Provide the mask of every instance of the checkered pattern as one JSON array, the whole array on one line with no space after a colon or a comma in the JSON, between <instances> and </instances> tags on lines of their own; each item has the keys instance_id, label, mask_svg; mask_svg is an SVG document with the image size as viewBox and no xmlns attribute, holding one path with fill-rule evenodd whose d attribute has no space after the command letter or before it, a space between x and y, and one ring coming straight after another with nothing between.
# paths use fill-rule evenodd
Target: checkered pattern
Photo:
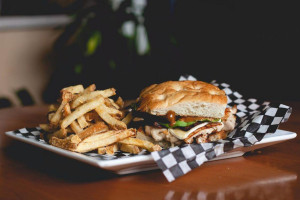
<instances>
[{"instance_id":1,"label":"checkered pattern","mask_svg":"<svg viewBox=\"0 0 300 200\"><path fill-rule=\"evenodd\" d=\"M255 99L243 99L241 94L232 90L228 84L224 83L218 84L215 80L212 83L225 91L228 97L228 106L237 105L238 112L237 113L237 121L235 129L229 134L227 139L211 143L195 144L186 144L180 147L176 147L152 153L154 159L165 176L170 182L183 175L195 168L200 166L206 161L210 160L218 156L235 148L249 146L253 145L264 137L266 133L274 133L277 129L280 123L287 121L291 113L292 109L286 105L280 104L272 104L268 102L262 102ZM179 80L196 80L196 78L189 76L181 76Z\"/></svg>"},{"instance_id":2,"label":"checkered pattern","mask_svg":"<svg viewBox=\"0 0 300 200\"><path fill-rule=\"evenodd\" d=\"M50 145L42 139L40 138L40 134L43 130L39 127L34 127L36 128L23 128L18 130L6 132L9 133L13 134L16 136L20 137L25 138L28 140L32 140L32 141L40 143L44 145ZM124 158L141 156L150 154L148 151L144 150L137 154L137 155L124 152L120 151L117 151L114 155L110 155L104 154L106 155L101 155L95 152L91 152L85 153L83 154L85 155L96 160L103 161L108 160L112 160Z\"/></svg>"}]
</instances>

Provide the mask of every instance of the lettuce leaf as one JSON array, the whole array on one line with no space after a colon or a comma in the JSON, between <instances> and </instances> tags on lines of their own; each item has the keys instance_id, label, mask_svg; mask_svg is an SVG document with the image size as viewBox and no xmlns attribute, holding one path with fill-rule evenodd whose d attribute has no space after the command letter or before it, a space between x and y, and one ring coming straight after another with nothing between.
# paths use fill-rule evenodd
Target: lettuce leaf
<instances>
[{"instance_id":1,"label":"lettuce leaf","mask_svg":"<svg viewBox=\"0 0 300 200\"><path fill-rule=\"evenodd\" d=\"M157 122L162 126L163 126L167 128L185 127L189 126L195 123L200 121L201 122L217 122L221 120L219 119L210 120L208 119L204 119L202 120L194 121L190 122L186 122L178 120L177 120L173 126L170 126L170 124L166 123Z\"/></svg>"}]
</instances>

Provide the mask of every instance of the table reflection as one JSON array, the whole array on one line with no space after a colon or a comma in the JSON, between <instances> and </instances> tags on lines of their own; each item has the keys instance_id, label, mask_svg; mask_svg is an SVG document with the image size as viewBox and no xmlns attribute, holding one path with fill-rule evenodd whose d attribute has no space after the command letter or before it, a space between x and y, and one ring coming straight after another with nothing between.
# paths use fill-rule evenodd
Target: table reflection
<instances>
[{"instance_id":1,"label":"table reflection","mask_svg":"<svg viewBox=\"0 0 300 200\"><path fill-rule=\"evenodd\" d=\"M164 199L167 200L179 199L184 200L188 199L207 200L214 199L218 200L233 199L239 200L248 199L270 199L274 200L279 199L293 199L292 185L293 181L297 181L297 174L280 170L261 164L245 160L244 158L237 158L237 160L231 163L228 160L226 164L223 164L228 168L240 166L238 162L246 162L249 168L253 168L253 171L249 171L242 174L242 177L238 178L236 176L231 178L226 176L222 177L211 177L211 179L206 179L206 183L199 184L199 190L195 189L197 186L193 188L187 189L183 191L170 189L166 193ZM219 182L220 184L213 186L213 183L216 183L216 178L220 179ZM197 185L197 181L193 179L193 183ZM231 179L226 181L226 178Z\"/></svg>"}]
</instances>

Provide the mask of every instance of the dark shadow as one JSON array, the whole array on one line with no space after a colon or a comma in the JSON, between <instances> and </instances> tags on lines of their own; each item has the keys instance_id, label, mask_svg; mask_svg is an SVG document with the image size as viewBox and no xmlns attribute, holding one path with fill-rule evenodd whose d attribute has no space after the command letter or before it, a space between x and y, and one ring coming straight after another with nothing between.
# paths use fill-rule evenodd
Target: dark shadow
<instances>
[{"instance_id":1,"label":"dark shadow","mask_svg":"<svg viewBox=\"0 0 300 200\"><path fill-rule=\"evenodd\" d=\"M3 108L11 107L12 105L12 103L8 98L2 97L0 99L0 109Z\"/></svg>"},{"instance_id":2,"label":"dark shadow","mask_svg":"<svg viewBox=\"0 0 300 200\"><path fill-rule=\"evenodd\" d=\"M81 162L76 160L61 156L45 150L17 141L13 141L10 146L3 150L3 154L10 159L14 160L14 162L19 162L31 170L41 173L69 182L90 182L109 179L116 178L120 176L108 171L104 170Z\"/></svg>"}]
</instances>

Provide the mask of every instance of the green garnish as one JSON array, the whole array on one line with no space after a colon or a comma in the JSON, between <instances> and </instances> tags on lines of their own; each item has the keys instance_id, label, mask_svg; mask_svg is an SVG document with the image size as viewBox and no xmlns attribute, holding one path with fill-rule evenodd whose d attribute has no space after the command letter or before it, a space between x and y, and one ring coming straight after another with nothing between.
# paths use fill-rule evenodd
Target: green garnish
<instances>
[{"instance_id":1,"label":"green garnish","mask_svg":"<svg viewBox=\"0 0 300 200\"><path fill-rule=\"evenodd\" d=\"M188 122L181 121L177 120L173 126L169 126L171 125L167 123L160 123L159 121L159 124L167 128L183 127L185 127L193 124L197 122L196 121Z\"/></svg>"},{"instance_id":2,"label":"green garnish","mask_svg":"<svg viewBox=\"0 0 300 200\"><path fill-rule=\"evenodd\" d=\"M138 107L138 104L137 103L133 103L129 106L135 111L136 111Z\"/></svg>"},{"instance_id":3,"label":"green garnish","mask_svg":"<svg viewBox=\"0 0 300 200\"><path fill-rule=\"evenodd\" d=\"M210 120L208 119L205 119L196 121L188 122L177 120L173 126L170 126L170 124L166 123L157 122L161 125L167 128L185 127L189 126L199 121L202 122L217 122L221 120L219 119Z\"/></svg>"},{"instance_id":4,"label":"green garnish","mask_svg":"<svg viewBox=\"0 0 300 200\"><path fill-rule=\"evenodd\" d=\"M198 121L205 122L218 122L222 120L218 118L219 119L215 119L211 120L207 119L200 120Z\"/></svg>"}]
</instances>

